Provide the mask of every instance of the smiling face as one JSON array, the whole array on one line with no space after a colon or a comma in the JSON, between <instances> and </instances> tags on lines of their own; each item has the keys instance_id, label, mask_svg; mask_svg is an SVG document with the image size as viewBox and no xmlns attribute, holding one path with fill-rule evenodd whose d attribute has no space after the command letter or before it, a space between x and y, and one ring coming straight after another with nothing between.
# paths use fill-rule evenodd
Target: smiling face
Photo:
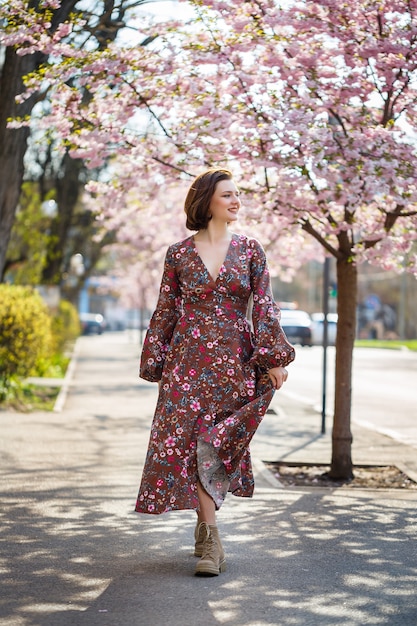
<instances>
[{"instance_id":1,"label":"smiling face","mask_svg":"<svg viewBox=\"0 0 417 626\"><path fill-rule=\"evenodd\" d=\"M241 204L238 190L233 180L221 180L216 186L210 202L209 211L212 221L219 221L229 223L237 220L238 214Z\"/></svg>"},{"instance_id":2,"label":"smiling face","mask_svg":"<svg viewBox=\"0 0 417 626\"><path fill-rule=\"evenodd\" d=\"M198 231L207 228L212 219L221 219L223 224L236 220L237 214L241 204L238 200L238 191L232 177L232 173L228 170L221 168L211 168L195 178L188 191L184 204L184 209L187 216L186 227L190 230Z\"/></svg>"}]
</instances>

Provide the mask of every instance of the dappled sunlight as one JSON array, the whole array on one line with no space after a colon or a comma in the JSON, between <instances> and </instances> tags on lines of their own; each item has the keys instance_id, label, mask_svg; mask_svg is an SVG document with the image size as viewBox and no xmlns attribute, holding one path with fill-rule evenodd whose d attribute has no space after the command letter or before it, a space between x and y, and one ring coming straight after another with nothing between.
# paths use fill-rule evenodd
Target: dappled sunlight
<instances>
[{"instance_id":1,"label":"dappled sunlight","mask_svg":"<svg viewBox=\"0 0 417 626\"><path fill-rule=\"evenodd\" d=\"M25 498L4 497L2 536L7 542L4 550L3 571L8 575L3 585L3 613L6 617L8 605L21 625L55 626L78 623L102 624L104 611L111 624L182 624L187 610L198 611L201 625L292 624L395 624L388 616L401 613L407 625L407 606L415 606L416 564L410 552L416 528L415 502L406 496L401 508L390 504L389 494L370 498L364 491L354 496L318 490L264 490L251 501L229 497L219 516L219 525L227 557L227 571L214 579L198 579L193 576L196 560L192 553L195 516L192 512L176 512L154 517L132 513L133 502L123 492L118 499L102 500L102 494L115 488L102 483L93 490L89 484L72 485L70 491L40 491ZM141 616L137 622L128 621L136 614Z\"/></svg>"},{"instance_id":2,"label":"dappled sunlight","mask_svg":"<svg viewBox=\"0 0 417 626\"><path fill-rule=\"evenodd\" d=\"M415 543L417 527L416 494L412 492L308 488L280 488L265 480L259 471L256 478L254 499L228 497L217 518L226 554L227 571L214 578L198 578L193 575L197 559L193 556L195 513L191 511L173 512L158 516L136 514L134 508L156 392L145 387L136 397L124 391L111 402L104 392L94 401L85 386L77 387L64 414L3 415L0 463L2 474L0 521L1 569L3 576L0 610L0 626L167 626L217 626L362 626L366 624L389 626L414 626L417 613ZM279 418L263 431L266 437L278 440ZM303 442L294 429L294 447Z\"/></svg>"}]
</instances>

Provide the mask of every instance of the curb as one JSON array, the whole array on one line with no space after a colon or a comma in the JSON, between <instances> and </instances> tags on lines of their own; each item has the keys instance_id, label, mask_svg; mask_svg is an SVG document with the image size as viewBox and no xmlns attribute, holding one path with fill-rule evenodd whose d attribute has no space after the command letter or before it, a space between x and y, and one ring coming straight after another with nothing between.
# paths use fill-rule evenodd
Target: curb
<instances>
[{"instance_id":1,"label":"curb","mask_svg":"<svg viewBox=\"0 0 417 626\"><path fill-rule=\"evenodd\" d=\"M412 480L417 483L417 471L416 471L408 466L406 462L402 461L395 461L394 464L395 466Z\"/></svg>"},{"instance_id":2,"label":"curb","mask_svg":"<svg viewBox=\"0 0 417 626\"><path fill-rule=\"evenodd\" d=\"M57 397L54 405L53 412L57 413L62 412L65 404L71 382L75 371L78 353L78 348L79 342L77 337L71 356L71 359L66 372L61 388Z\"/></svg>"},{"instance_id":3,"label":"curb","mask_svg":"<svg viewBox=\"0 0 417 626\"><path fill-rule=\"evenodd\" d=\"M262 479L271 487L278 489L284 489L285 487L272 473L266 466L263 461L257 458L252 456L251 459L253 471L255 482L255 491L256 489L256 483L258 479Z\"/></svg>"}]
</instances>

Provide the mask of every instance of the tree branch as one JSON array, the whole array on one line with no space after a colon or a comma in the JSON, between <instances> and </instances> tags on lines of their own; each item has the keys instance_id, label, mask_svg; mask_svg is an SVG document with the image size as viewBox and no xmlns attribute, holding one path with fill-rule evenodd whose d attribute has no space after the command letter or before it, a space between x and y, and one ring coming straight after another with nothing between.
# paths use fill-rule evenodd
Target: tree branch
<instances>
[{"instance_id":1,"label":"tree branch","mask_svg":"<svg viewBox=\"0 0 417 626\"><path fill-rule=\"evenodd\" d=\"M336 258L342 258L343 255L335 248L315 230L313 226L309 220L305 219L301 223L301 227L305 232L309 234L313 237L329 252Z\"/></svg>"}]
</instances>

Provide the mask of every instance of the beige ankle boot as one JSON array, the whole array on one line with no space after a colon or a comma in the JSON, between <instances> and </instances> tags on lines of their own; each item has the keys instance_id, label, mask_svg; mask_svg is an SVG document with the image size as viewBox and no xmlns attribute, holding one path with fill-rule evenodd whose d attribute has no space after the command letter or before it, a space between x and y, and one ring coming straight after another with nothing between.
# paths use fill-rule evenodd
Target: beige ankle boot
<instances>
[{"instance_id":1,"label":"beige ankle boot","mask_svg":"<svg viewBox=\"0 0 417 626\"><path fill-rule=\"evenodd\" d=\"M225 556L218 532L217 526L213 525L208 525L205 521L200 524L202 534L204 529L205 535L205 539L203 543L202 556L196 566L195 574L198 576L215 576L226 570Z\"/></svg>"},{"instance_id":2,"label":"beige ankle boot","mask_svg":"<svg viewBox=\"0 0 417 626\"><path fill-rule=\"evenodd\" d=\"M203 522L197 522L194 533L195 542L194 555L198 557L201 557L203 553L203 545L205 540L207 536L207 530Z\"/></svg>"}]
</instances>

